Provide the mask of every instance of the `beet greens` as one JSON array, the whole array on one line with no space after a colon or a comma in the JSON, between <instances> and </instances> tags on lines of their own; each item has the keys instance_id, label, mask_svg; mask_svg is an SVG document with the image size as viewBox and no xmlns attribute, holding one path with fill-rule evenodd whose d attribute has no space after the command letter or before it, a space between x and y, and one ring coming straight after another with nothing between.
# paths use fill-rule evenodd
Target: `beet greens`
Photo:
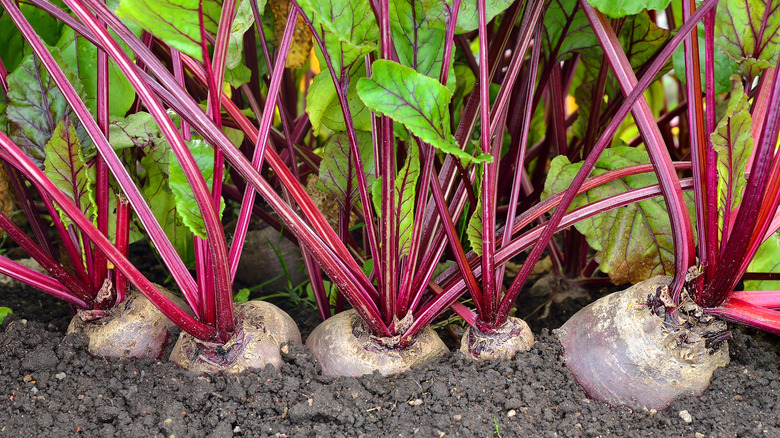
<instances>
[{"instance_id":1,"label":"beet greens","mask_svg":"<svg viewBox=\"0 0 780 438\"><path fill-rule=\"evenodd\" d=\"M553 274L569 287L640 282L659 275L671 276L668 299L660 293L650 305L676 325L689 295L705 314L780 333L776 268L780 164L775 154L780 118L780 79L776 78L778 18L777 5L749 0L668 1L419 0L167 1L30 0L23 5L1 0L0 26L12 28L8 48L0 49L0 155L30 225L33 239L1 212L0 226L49 273L42 275L0 255L0 271L58 297L96 318L123 301L132 284L169 318L200 341L220 346L242 331L232 291L251 221L259 217L299 244L313 297L324 321L352 307L372 343L399 352L413 346L440 314L451 309L481 335L491 336L507 328L532 270L546 253ZM129 244L145 236L151 242L191 310L191 315L164 295L127 260ZM516 257L523 265L508 283L506 263ZM49 222L58 235L56 246L48 239Z\"/></svg>"}]
</instances>

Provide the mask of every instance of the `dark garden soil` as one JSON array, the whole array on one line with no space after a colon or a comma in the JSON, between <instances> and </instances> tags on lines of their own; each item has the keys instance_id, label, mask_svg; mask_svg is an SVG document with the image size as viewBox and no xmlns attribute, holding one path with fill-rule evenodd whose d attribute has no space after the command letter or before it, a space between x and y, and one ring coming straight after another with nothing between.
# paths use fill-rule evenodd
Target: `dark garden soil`
<instances>
[{"instance_id":1,"label":"dark garden soil","mask_svg":"<svg viewBox=\"0 0 780 438\"><path fill-rule=\"evenodd\" d=\"M559 314L561 321L582 304L578 298L547 306L528 306L537 340L536 348L510 362L477 364L464 359L460 353L451 353L432 366L388 379L376 374L360 378L336 379L319 376L311 356L300 346L289 347L285 365L278 371L270 367L245 376L217 376L197 377L165 361L100 359L87 356L84 337L64 334L71 314L67 305L25 287L0 291L0 305L15 309L0 330L0 436L51 437L93 436L100 437L246 437L375 437L408 436L437 437L593 436L780 437L780 344L778 338L736 329L730 347L732 364L716 372L711 388L700 398L685 397L663 412L616 409L588 399L558 359L561 348L547 329ZM309 308L290 311L301 326L304 338L317 322L318 314Z\"/></svg>"}]
</instances>

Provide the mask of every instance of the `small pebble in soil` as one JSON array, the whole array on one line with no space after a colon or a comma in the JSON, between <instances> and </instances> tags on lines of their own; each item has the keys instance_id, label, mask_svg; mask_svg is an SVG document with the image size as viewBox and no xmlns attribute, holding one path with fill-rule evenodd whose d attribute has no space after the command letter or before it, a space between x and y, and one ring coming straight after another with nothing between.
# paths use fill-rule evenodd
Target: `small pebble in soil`
<instances>
[{"instance_id":1,"label":"small pebble in soil","mask_svg":"<svg viewBox=\"0 0 780 438\"><path fill-rule=\"evenodd\" d=\"M55 375L55 379L62 380L66 378L66 374L65 372L61 372Z\"/></svg>"},{"instance_id":2,"label":"small pebble in soil","mask_svg":"<svg viewBox=\"0 0 780 438\"><path fill-rule=\"evenodd\" d=\"M690 424L693 420L691 415L687 410L683 410L679 412L680 419L681 417L685 422Z\"/></svg>"},{"instance_id":3,"label":"small pebble in soil","mask_svg":"<svg viewBox=\"0 0 780 438\"><path fill-rule=\"evenodd\" d=\"M695 438L705 438L705 435L703 433L697 432L695 434Z\"/></svg>"},{"instance_id":4,"label":"small pebble in soil","mask_svg":"<svg viewBox=\"0 0 780 438\"><path fill-rule=\"evenodd\" d=\"M410 401L407 403L411 406L419 406L423 404L423 401L420 399L417 399Z\"/></svg>"},{"instance_id":5,"label":"small pebble in soil","mask_svg":"<svg viewBox=\"0 0 780 438\"><path fill-rule=\"evenodd\" d=\"M517 413L516 410L512 409L507 412L507 417L511 418L515 416L516 416Z\"/></svg>"},{"instance_id":6,"label":"small pebble in soil","mask_svg":"<svg viewBox=\"0 0 780 438\"><path fill-rule=\"evenodd\" d=\"M456 421L461 421L462 419L462 415L458 414L454 414L456 415L453 415L453 420Z\"/></svg>"}]
</instances>

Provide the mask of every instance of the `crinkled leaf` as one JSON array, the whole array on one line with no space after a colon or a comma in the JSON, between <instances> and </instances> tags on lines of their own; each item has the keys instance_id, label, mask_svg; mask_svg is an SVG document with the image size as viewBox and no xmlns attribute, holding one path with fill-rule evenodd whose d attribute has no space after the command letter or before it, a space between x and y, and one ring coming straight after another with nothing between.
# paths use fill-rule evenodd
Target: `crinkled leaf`
<instances>
[{"instance_id":1,"label":"crinkled leaf","mask_svg":"<svg viewBox=\"0 0 780 438\"><path fill-rule=\"evenodd\" d=\"M417 146L414 142L410 142L407 152L406 162L398 174L395 181L396 199L398 203L397 218L399 226L398 239L398 247L399 255L408 255L409 253L413 230L415 203L417 188L417 183L420 176L420 161L419 152Z\"/></svg>"},{"instance_id":2,"label":"crinkled leaf","mask_svg":"<svg viewBox=\"0 0 780 438\"><path fill-rule=\"evenodd\" d=\"M286 62L286 67L291 68L298 68L303 67L309 58L313 42L312 35L303 17L299 15L296 23L290 50ZM290 7L290 0L272 0L269 5L270 9L274 15L273 37L274 45L279 47L284 32Z\"/></svg>"},{"instance_id":3,"label":"crinkled leaf","mask_svg":"<svg viewBox=\"0 0 780 438\"><path fill-rule=\"evenodd\" d=\"M488 154L472 155L459 148L455 139L450 130L450 117L448 105L451 99L451 91L434 79L423 75L410 68L391 61L379 60L373 64L373 77L360 79L358 83L358 93L362 101L375 112L385 115L404 126L423 141L443 151L454 155L466 162L490 162L493 158Z\"/></svg>"},{"instance_id":4,"label":"crinkled leaf","mask_svg":"<svg viewBox=\"0 0 780 438\"><path fill-rule=\"evenodd\" d=\"M242 0L239 5L233 22L229 40L226 61L225 65L227 69L234 69L244 60L244 48L243 37L245 33L251 29L254 23L254 19L251 7L251 0ZM257 0L260 15L262 16L266 3L266 0Z\"/></svg>"},{"instance_id":5,"label":"crinkled leaf","mask_svg":"<svg viewBox=\"0 0 780 438\"><path fill-rule=\"evenodd\" d=\"M17 68L7 77L9 88L8 98L9 102L6 113L9 124L9 136L16 144L30 156L37 165L41 167L45 158L44 149L51 138L60 121L73 114L63 95L56 86L53 79L34 55L27 55ZM66 69L66 75L75 89L77 93L81 93L83 88L79 80ZM74 123L77 127L77 131L81 140L86 138L81 134L83 130L73 117ZM55 59L59 59L59 50L55 48L51 51ZM63 62L57 62L62 66Z\"/></svg>"},{"instance_id":6,"label":"crinkled leaf","mask_svg":"<svg viewBox=\"0 0 780 438\"><path fill-rule=\"evenodd\" d=\"M112 147L117 150L135 147L141 149L145 149L155 143L162 142L161 132L159 127L150 114L146 112L139 112L130 115L125 118L116 118L111 121L109 125L109 135Z\"/></svg>"},{"instance_id":7,"label":"crinkled leaf","mask_svg":"<svg viewBox=\"0 0 780 438\"><path fill-rule=\"evenodd\" d=\"M715 85L715 93L725 93L731 91L731 85L730 76L738 71L738 64L720 49L716 48L713 53ZM699 23L698 28L699 50L701 82L702 92L706 91L705 72L705 55L706 51L705 38L705 33L703 23ZM680 45L674 53L672 59L675 73L678 79L684 84L686 83L685 66L684 46Z\"/></svg>"},{"instance_id":8,"label":"crinkled leaf","mask_svg":"<svg viewBox=\"0 0 780 438\"><path fill-rule=\"evenodd\" d=\"M590 246L597 251L596 257L602 271L608 274L614 284L635 283L657 275L672 275L674 271L674 257L671 225L663 199L657 197L606 212L580 222L575 226L586 238ZM653 172L631 176L604 184L576 197L570 209L636 188L657 184L657 180ZM606 150L597 163L592 175L598 175L611 170L650 162L646 152L635 148L623 147L614 147ZM565 156L559 156L552 160L544 191L543 197L566 190L581 167L581 163L571 164Z\"/></svg>"},{"instance_id":9,"label":"crinkled leaf","mask_svg":"<svg viewBox=\"0 0 780 438\"><path fill-rule=\"evenodd\" d=\"M318 133L323 125L334 131L346 131L343 114L331 76L328 70L324 70L315 76L308 90L306 98L306 109L313 127L314 131ZM355 70L355 74L351 77L347 95L347 100L355 129L362 131L371 131L371 115L365 104L359 98L357 92L357 84L359 79L365 77L365 69L359 66Z\"/></svg>"},{"instance_id":10,"label":"crinkled leaf","mask_svg":"<svg viewBox=\"0 0 780 438\"><path fill-rule=\"evenodd\" d=\"M780 234L774 233L760 246L748 267L747 272L762 273L780 273ZM744 283L745 290L780 290L780 281L774 280L746 280Z\"/></svg>"},{"instance_id":11,"label":"crinkled leaf","mask_svg":"<svg viewBox=\"0 0 780 438\"><path fill-rule=\"evenodd\" d=\"M57 126L52 137L44 149L45 154L44 171L48 178L66 195L78 206L85 216L90 217L94 214L96 206L91 193L92 189L89 175L90 169L83 156L80 142L74 126L69 117L65 117ZM72 221L64 214L60 213L62 221L66 226Z\"/></svg>"},{"instance_id":12,"label":"crinkled leaf","mask_svg":"<svg viewBox=\"0 0 780 438\"><path fill-rule=\"evenodd\" d=\"M752 122L748 97L744 92L741 81L734 75L733 80L734 85L726 113L717 126L711 137L711 142L717 154L718 188L718 212L719 224L722 228L722 223L726 209L731 212L740 205L747 180L745 176L746 167L753 148L752 127Z\"/></svg>"},{"instance_id":13,"label":"crinkled leaf","mask_svg":"<svg viewBox=\"0 0 780 438\"><path fill-rule=\"evenodd\" d=\"M340 132L331 136L324 148L322 161L320 165L318 186L332 194L343 208L348 204L353 205L359 200L358 184L355 161L350 153L348 135L344 132ZM373 184L376 177L374 163L372 140L371 133L359 131L356 134L361 157L362 169L369 187Z\"/></svg>"},{"instance_id":14,"label":"crinkled leaf","mask_svg":"<svg viewBox=\"0 0 780 438\"><path fill-rule=\"evenodd\" d=\"M543 44L544 55L548 59L554 58L559 62L569 57L574 53L585 49L599 47L598 41L590 26L590 25L577 0L552 0L544 15Z\"/></svg>"},{"instance_id":15,"label":"crinkled leaf","mask_svg":"<svg viewBox=\"0 0 780 438\"><path fill-rule=\"evenodd\" d=\"M594 7L608 16L615 18L620 18L629 15L637 14L646 9L655 10L664 10L672 0L589 0L589 3Z\"/></svg>"},{"instance_id":16,"label":"crinkled leaf","mask_svg":"<svg viewBox=\"0 0 780 438\"><path fill-rule=\"evenodd\" d=\"M718 8L715 29L716 42L723 51L740 64L740 71L742 75L748 78L756 77L762 70L777 64L778 56L778 45L780 41L780 2L768 2L761 0L723 0Z\"/></svg>"},{"instance_id":17,"label":"crinkled leaf","mask_svg":"<svg viewBox=\"0 0 780 438\"><path fill-rule=\"evenodd\" d=\"M222 6L222 1L218 0L121 0L120 5L116 12L118 16L132 21L171 46L184 53L202 62L201 35L199 6L202 5L204 26L207 32L216 34L218 27Z\"/></svg>"},{"instance_id":18,"label":"crinkled leaf","mask_svg":"<svg viewBox=\"0 0 780 438\"><path fill-rule=\"evenodd\" d=\"M242 0L239 4L229 38L228 47L226 56L224 82L236 88L247 82L251 79L251 71L243 64L244 56L244 34L251 29L254 23L254 19L251 7L251 0ZM258 0L258 6L262 16L267 0Z\"/></svg>"},{"instance_id":19,"label":"crinkled leaf","mask_svg":"<svg viewBox=\"0 0 780 438\"><path fill-rule=\"evenodd\" d=\"M362 0L298 0L298 4L305 13L313 22L315 29L322 29L321 33L324 43L331 58L334 70L339 73L376 48L376 42L379 36L379 29L369 2ZM320 65L326 65L321 58Z\"/></svg>"},{"instance_id":20,"label":"crinkled leaf","mask_svg":"<svg viewBox=\"0 0 780 438\"><path fill-rule=\"evenodd\" d=\"M650 17L647 12L641 12L626 19L626 23L623 26L620 33L619 40L629 60L631 67L636 70L645 64L660 50L671 36L669 31L656 25Z\"/></svg>"},{"instance_id":21,"label":"crinkled leaf","mask_svg":"<svg viewBox=\"0 0 780 438\"><path fill-rule=\"evenodd\" d=\"M176 210L182 220L190 229L194 235L206 239L206 233L201 211L193 194L191 186L187 180L184 172L175 156L171 154L170 161L170 176L169 185L176 201ZM208 187L212 186L214 163L214 150L204 141L200 139L193 139L187 143ZM224 200L220 200L219 214L220 218L225 207Z\"/></svg>"}]
</instances>

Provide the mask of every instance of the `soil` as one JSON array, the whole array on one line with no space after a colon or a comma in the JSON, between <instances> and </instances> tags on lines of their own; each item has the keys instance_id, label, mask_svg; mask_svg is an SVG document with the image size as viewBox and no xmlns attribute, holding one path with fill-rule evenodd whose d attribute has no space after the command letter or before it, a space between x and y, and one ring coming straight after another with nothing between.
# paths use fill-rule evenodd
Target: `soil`
<instances>
[{"instance_id":1,"label":"soil","mask_svg":"<svg viewBox=\"0 0 780 438\"><path fill-rule=\"evenodd\" d=\"M196 376L166 361L101 359L85 354L86 339L78 335L64 335L71 314L68 306L28 287L5 288L0 296L0 305L15 309L0 329L0 436L201 437L402 437L409 436L434 437L595 436L780 437L780 342L779 338L737 328L730 346L732 364L716 372L711 387L701 398L686 397L674 402L667 411L632 411L589 400L559 360L560 346L547 329L582 304L580 299L567 299L534 313L529 320L538 340L535 348L511 361L476 364L454 351L429 367L394 377L371 375L359 378L337 379L320 376L311 356L300 345L291 345L284 356L286 362L279 371L269 367L244 376ZM301 306L289 311L302 328L304 339L320 318L312 308ZM518 309L518 317L539 307L535 304Z\"/></svg>"}]
</instances>

